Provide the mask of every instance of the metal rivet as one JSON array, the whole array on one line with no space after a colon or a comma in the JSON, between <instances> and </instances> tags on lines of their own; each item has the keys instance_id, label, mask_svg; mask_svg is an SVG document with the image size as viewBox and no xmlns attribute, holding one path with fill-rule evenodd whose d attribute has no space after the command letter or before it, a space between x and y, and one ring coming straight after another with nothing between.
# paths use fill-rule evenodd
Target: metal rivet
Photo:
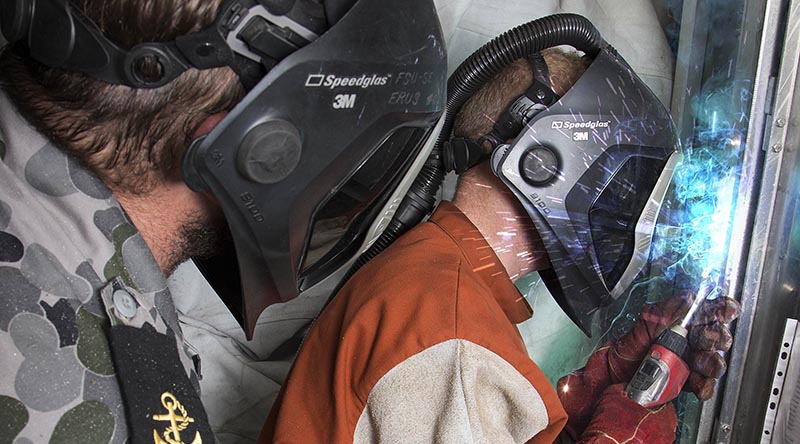
<instances>
[{"instance_id":1,"label":"metal rivet","mask_svg":"<svg viewBox=\"0 0 800 444\"><path fill-rule=\"evenodd\" d=\"M728 424L722 424L721 427L722 431L727 432L729 432L731 430L731 426Z\"/></svg>"},{"instance_id":2,"label":"metal rivet","mask_svg":"<svg viewBox=\"0 0 800 444\"><path fill-rule=\"evenodd\" d=\"M116 313L125 318L130 319L136 314L138 305L132 295L123 289L116 289L114 292L112 297Z\"/></svg>"},{"instance_id":3,"label":"metal rivet","mask_svg":"<svg viewBox=\"0 0 800 444\"><path fill-rule=\"evenodd\" d=\"M786 120L782 118L778 118L775 123L777 127L781 128L785 126L786 124Z\"/></svg>"},{"instance_id":4,"label":"metal rivet","mask_svg":"<svg viewBox=\"0 0 800 444\"><path fill-rule=\"evenodd\" d=\"M782 149L782 144L778 143L772 145L772 151L776 153L780 152Z\"/></svg>"}]
</instances>

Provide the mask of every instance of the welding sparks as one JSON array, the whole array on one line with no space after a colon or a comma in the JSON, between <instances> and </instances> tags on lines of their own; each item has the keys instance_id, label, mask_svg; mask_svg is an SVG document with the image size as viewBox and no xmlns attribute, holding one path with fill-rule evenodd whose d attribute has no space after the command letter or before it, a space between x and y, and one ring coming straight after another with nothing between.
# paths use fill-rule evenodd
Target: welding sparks
<instances>
[{"instance_id":1,"label":"welding sparks","mask_svg":"<svg viewBox=\"0 0 800 444\"><path fill-rule=\"evenodd\" d=\"M673 176L673 189L664 205L665 211L665 221L659 225L652 249L653 261L661 264L665 277L670 278L679 273L689 278L693 286L707 278L711 270L721 269L727 259L738 185L741 178L740 169L747 121L742 122L740 114L730 103L750 97L740 84L726 86L706 95L694 105L697 118L694 138L684 144L684 160Z\"/></svg>"},{"instance_id":2,"label":"welding sparks","mask_svg":"<svg viewBox=\"0 0 800 444\"><path fill-rule=\"evenodd\" d=\"M494 267L496 265L495 262L491 262L491 263L481 266L473 268L473 272L477 272Z\"/></svg>"},{"instance_id":3,"label":"welding sparks","mask_svg":"<svg viewBox=\"0 0 800 444\"><path fill-rule=\"evenodd\" d=\"M485 113L482 113L482 117L486 119L491 125L494 125L496 122L496 120L491 116Z\"/></svg>"}]
</instances>

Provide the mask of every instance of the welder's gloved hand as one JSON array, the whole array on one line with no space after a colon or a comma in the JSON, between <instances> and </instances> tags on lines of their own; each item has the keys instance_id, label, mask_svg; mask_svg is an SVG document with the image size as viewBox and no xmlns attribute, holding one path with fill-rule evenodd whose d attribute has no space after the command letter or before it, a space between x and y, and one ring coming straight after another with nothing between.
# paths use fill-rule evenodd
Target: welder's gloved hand
<instances>
[{"instance_id":1,"label":"welder's gloved hand","mask_svg":"<svg viewBox=\"0 0 800 444\"><path fill-rule=\"evenodd\" d=\"M648 409L629 399L624 392L626 384L616 384L609 387L602 393L590 423L580 437L577 444L617 444L621 443L640 444L670 444L674 442L676 436L677 418L673 404L669 402L655 409Z\"/></svg>"},{"instance_id":2,"label":"welder's gloved hand","mask_svg":"<svg viewBox=\"0 0 800 444\"><path fill-rule=\"evenodd\" d=\"M589 421L600 394L611 384L627 383L636 371L640 363L655 340L662 332L680 320L687 313L694 295L686 291L661 302L645 306L638 320L631 330L615 343L607 343L592 354L584 367L560 379L558 383L558 393L562 403L569 416L567 431L574 437L579 435ZM690 327L687 360L691 372L684 389L694 392L701 400L708 400L713 393L716 380L725 372L726 364L719 352L728 350L732 343L731 333L725 325L738 317L740 313L740 305L734 300L725 296L712 300L706 300L696 314Z\"/></svg>"},{"instance_id":3,"label":"welder's gloved hand","mask_svg":"<svg viewBox=\"0 0 800 444\"><path fill-rule=\"evenodd\" d=\"M689 345L687 361L691 371L684 389L695 393L701 401L709 400L713 395L717 379L725 373L727 366L720 352L727 352L732 344L732 334L726 325L739 317L741 313L741 305L733 299L726 297L720 297L716 299L706 301L691 323L688 337Z\"/></svg>"}]
</instances>

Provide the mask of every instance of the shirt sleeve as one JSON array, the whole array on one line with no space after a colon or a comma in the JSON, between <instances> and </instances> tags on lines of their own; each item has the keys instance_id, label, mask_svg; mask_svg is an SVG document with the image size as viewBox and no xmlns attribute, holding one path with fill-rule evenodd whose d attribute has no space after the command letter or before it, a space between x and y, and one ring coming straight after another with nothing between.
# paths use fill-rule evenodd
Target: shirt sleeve
<instances>
[{"instance_id":1,"label":"shirt sleeve","mask_svg":"<svg viewBox=\"0 0 800 444\"><path fill-rule=\"evenodd\" d=\"M357 424L353 442L359 444L401 441L416 443L463 443L467 442L496 443L524 443L548 426L549 420L544 402L536 388L509 363L491 350L463 339L451 339L428 348L406 359L383 376L372 389Z\"/></svg>"},{"instance_id":2,"label":"shirt sleeve","mask_svg":"<svg viewBox=\"0 0 800 444\"><path fill-rule=\"evenodd\" d=\"M531 316L530 308L510 281L498 259L474 227L454 206L444 202L429 222L417 226L355 274L315 323L299 354L263 429L260 442L381 443L385 442L440 443L486 442L496 443L553 442L567 419L552 386L528 356L515 324Z\"/></svg>"}]
</instances>

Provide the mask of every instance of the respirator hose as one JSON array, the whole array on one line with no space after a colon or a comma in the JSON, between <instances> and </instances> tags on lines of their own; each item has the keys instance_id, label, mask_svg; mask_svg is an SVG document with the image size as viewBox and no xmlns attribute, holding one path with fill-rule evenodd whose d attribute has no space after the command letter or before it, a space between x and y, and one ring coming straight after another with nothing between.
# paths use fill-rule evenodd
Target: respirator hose
<instances>
[{"instance_id":1,"label":"respirator hose","mask_svg":"<svg viewBox=\"0 0 800 444\"><path fill-rule=\"evenodd\" d=\"M463 62L449 78L447 86L447 100L443 127L428 159L416 178L387 228L352 265L332 294L331 299L359 268L375 257L395 240L433 211L436 203L436 195L446 175L442 160L442 147L445 141L449 140L455 118L462 105L490 79L515 60L554 46L569 45L594 58L607 45L591 22L583 16L572 14L556 14L523 24L504 33L487 43Z\"/></svg>"},{"instance_id":2,"label":"respirator hose","mask_svg":"<svg viewBox=\"0 0 800 444\"><path fill-rule=\"evenodd\" d=\"M455 116L465 102L496 74L516 60L548 48L561 45L569 45L583 52L593 59L607 44L592 23L584 17L576 14L556 14L523 24L504 33L487 43L460 64L448 80L445 122L436 145L440 145L449 138Z\"/></svg>"}]
</instances>

